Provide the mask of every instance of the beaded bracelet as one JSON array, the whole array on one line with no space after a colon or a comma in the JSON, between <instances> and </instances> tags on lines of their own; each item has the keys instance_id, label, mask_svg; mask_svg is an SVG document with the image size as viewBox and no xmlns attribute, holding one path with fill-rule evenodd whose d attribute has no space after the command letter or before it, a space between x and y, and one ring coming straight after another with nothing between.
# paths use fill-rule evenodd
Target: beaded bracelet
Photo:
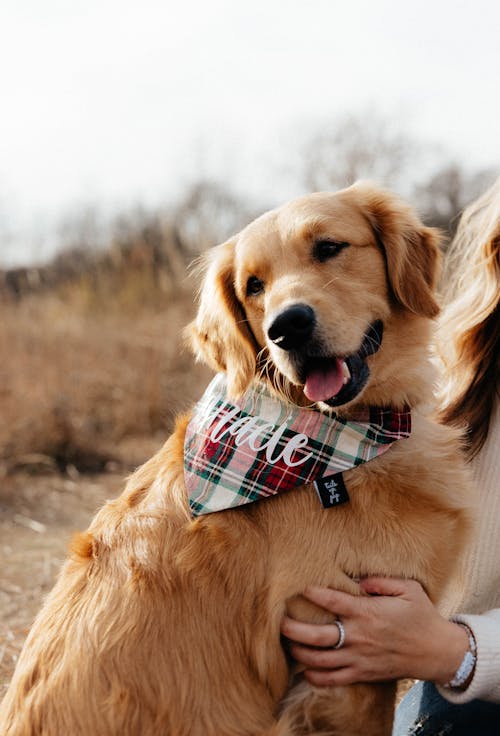
<instances>
[{"instance_id":1,"label":"beaded bracelet","mask_svg":"<svg viewBox=\"0 0 500 736\"><path fill-rule=\"evenodd\" d=\"M465 654L461 663L453 678L448 682L444 684L444 687L456 689L462 687L467 681L475 668L477 657L477 648L475 639L472 631L467 625L459 621L454 621L466 630L469 642L469 648Z\"/></svg>"}]
</instances>

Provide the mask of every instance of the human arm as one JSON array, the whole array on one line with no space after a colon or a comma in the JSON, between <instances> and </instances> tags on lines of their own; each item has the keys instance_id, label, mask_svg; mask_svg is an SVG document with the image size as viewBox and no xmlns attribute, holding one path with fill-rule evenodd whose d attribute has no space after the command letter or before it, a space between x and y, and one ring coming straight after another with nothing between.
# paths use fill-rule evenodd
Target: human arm
<instances>
[{"instance_id":1,"label":"human arm","mask_svg":"<svg viewBox=\"0 0 500 736\"><path fill-rule=\"evenodd\" d=\"M322 626L299 623L287 618L283 623L282 632L292 641L291 654L306 667L306 677L315 685L344 684L407 677L432 681L440 685L450 680L457 670L469 645L467 633L463 627L442 617L426 595L421 586L415 581L386 578L370 578L361 581L360 586L370 596L353 596L337 591L321 588L309 588L304 595L320 606L339 616L345 627L346 637L345 646L338 650L331 648L338 642L338 631L336 625ZM483 634L478 633L478 669L480 680L476 680L476 672L467 690L457 696L465 701L479 696L468 694L476 691L476 683L491 675L491 666L485 667ZM500 619L489 622L484 634L489 639L490 628L496 628L496 636L500 641ZM491 680L489 685L480 685L481 698L485 699L492 690ZM445 697L456 698L457 694L448 688L441 688ZM463 617L475 634L476 623L469 620L482 617ZM492 680L499 683L500 677ZM500 665L497 658L497 670Z\"/></svg>"}]
</instances>

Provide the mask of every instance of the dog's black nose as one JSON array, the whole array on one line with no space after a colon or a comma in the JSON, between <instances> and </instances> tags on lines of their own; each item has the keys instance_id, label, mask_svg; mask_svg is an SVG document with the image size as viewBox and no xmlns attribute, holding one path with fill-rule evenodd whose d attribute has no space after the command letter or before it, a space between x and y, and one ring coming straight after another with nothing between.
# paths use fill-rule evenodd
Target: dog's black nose
<instances>
[{"instance_id":1,"label":"dog's black nose","mask_svg":"<svg viewBox=\"0 0 500 736\"><path fill-rule=\"evenodd\" d=\"M313 332L316 322L315 314L312 308L304 304L296 304L287 308L276 317L268 329L268 335L271 341L284 350L288 351L300 347L309 340Z\"/></svg>"}]
</instances>

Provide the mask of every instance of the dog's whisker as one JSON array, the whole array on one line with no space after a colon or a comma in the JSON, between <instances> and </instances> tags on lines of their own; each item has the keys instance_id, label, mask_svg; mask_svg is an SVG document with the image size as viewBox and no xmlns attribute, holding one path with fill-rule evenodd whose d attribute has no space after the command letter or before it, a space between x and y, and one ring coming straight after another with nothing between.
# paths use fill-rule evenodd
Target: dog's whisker
<instances>
[{"instance_id":1,"label":"dog's whisker","mask_svg":"<svg viewBox=\"0 0 500 736\"><path fill-rule=\"evenodd\" d=\"M279 372L273 362L271 357L267 356L265 361L258 370L257 376L259 380L266 380L270 387L287 402L294 403L290 385L288 379ZM262 357L265 350L265 348L258 353L258 358Z\"/></svg>"},{"instance_id":2,"label":"dog's whisker","mask_svg":"<svg viewBox=\"0 0 500 736\"><path fill-rule=\"evenodd\" d=\"M324 284L321 286L322 290L325 290L334 283L339 281L339 277L335 276L328 281Z\"/></svg>"}]
</instances>

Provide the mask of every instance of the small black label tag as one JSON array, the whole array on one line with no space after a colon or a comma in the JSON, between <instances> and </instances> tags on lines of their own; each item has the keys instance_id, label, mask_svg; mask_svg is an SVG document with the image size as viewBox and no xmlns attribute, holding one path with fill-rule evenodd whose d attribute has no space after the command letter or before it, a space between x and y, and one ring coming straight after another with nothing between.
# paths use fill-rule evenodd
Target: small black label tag
<instances>
[{"instance_id":1,"label":"small black label tag","mask_svg":"<svg viewBox=\"0 0 500 736\"><path fill-rule=\"evenodd\" d=\"M339 473L318 479L314 483L316 489L324 508L329 508L343 504L349 501L349 496L343 478L342 473Z\"/></svg>"}]
</instances>

